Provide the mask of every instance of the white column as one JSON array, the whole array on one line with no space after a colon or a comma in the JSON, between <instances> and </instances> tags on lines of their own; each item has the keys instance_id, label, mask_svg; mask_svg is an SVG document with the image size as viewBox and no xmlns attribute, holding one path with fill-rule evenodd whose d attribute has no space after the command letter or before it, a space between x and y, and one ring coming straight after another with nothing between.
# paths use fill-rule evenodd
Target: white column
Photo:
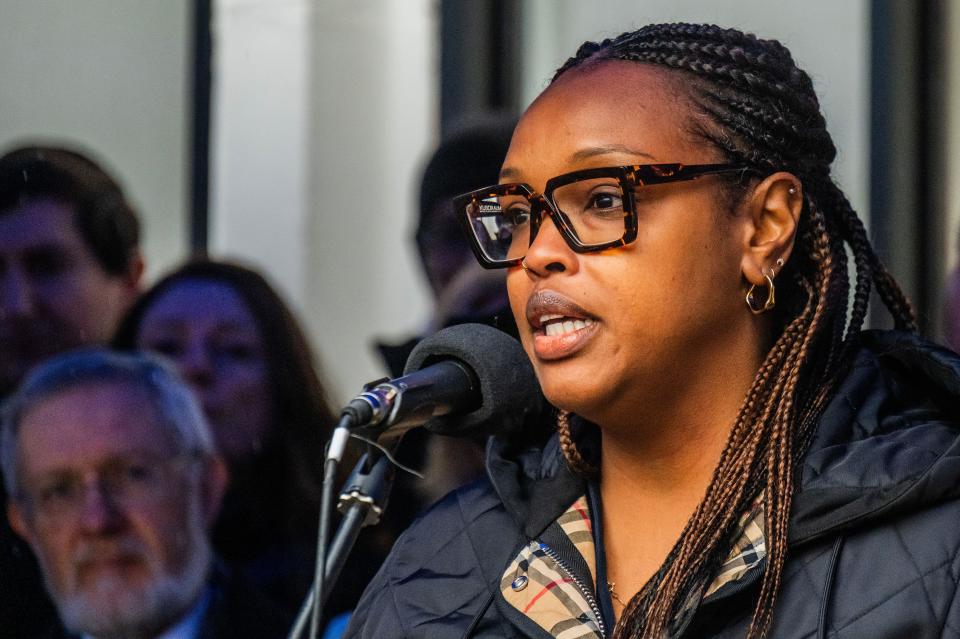
<instances>
[{"instance_id":1,"label":"white column","mask_svg":"<svg viewBox=\"0 0 960 639\"><path fill-rule=\"evenodd\" d=\"M309 71L311 0L216 0L214 7L214 77L212 120L210 247L213 254L239 257L265 270L286 296L302 308L308 242L304 240L310 212L307 184L310 106Z\"/></svg>"},{"instance_id":2,"label":"white column","mask_svg":"<svg viewBox=\"0 0 960 639\"><path fill-rule=\"evenodd\" d=\"M291 301L311 336L337 401L359 391L361 384L384 373L370 345L376 336L397 338L414 332L429 312L428 298L416 266L410 240L420 168L435 142L438 27L434 3L429 0L285 0L219 0L216 5L212 246L217 253L242 257L263 269Z\"/></svg>"}]
</instances>

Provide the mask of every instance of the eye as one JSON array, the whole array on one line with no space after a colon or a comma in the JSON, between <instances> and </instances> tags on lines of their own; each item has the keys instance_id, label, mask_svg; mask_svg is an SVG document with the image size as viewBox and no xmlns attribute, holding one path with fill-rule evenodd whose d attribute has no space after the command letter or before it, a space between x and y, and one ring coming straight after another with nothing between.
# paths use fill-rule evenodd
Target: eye
<instances>
[{"instance_id":1,"label":"eye","mask_svg":"<svg viewBox=\"0 0 960 639\"><path fill-rule=\"evenodd\" d=\"M147 349L173 358L177 357L183 353L183 344L175 339L165 338L158 338L160 339L146 340L144 345Z\"/></svg>"},{"instance_id":2,"label":"eye","mask_svg":"<svg viewBox=\"0 0 960 639\"><path fill-rule=\"evenodd\" d=\"M115 473L124 481L131 483L140 483L151 480L155 474L155 469L146 463L132 462L119 465Z\"/></svg>"},{"instance_id":3,"label":"eye","mask_svg":"<svg viewBox=\"0 0 960 639\"><path fill-rule=\"evenodd\" d=\"M603 192L598 192L591 195L587 203L586 210L591 210L597 212L603 212L616 211L621 214L623 208L623 203L621 193Z\"/></svg>"},{"instance_id":4,"label":"eye","mask_svg":"<svg viewBox=\"0 0 960 639\"><path fill-rule=\"evenodd\" d=\"M73 501L79 493L80 482L77 478L69 477L56 477L40 483L38 487L34 492L34 497L40 506L55 506Z\"/></svg>"},{"instance_id":5,"label":"eye","mask_svg":"<svg viewBox=\"0 0 960 639\"><path fill-rule=\"evenodd\" d=\"M522 226L528 224L530 220L530 208L515 206L504 212L504 217L508 225L514 227Z\"/></svg>"},{"instance_id":6,"label":"eye","mask_svg":"<svg viewBox=\"0 0 960 639\"><path fill-rule=\"evenodd\" d=\"M50 278L58 276L62 274L68 270L70 266L70 260L63 252L51 249L37 250L29 252L25 257L24 264L26 271L36 278Z\"/></svg>"},{"instance_id":7,"label":"eye","mask_svg":"<svg viewBox=\"0 0 960 639\"><path fill-rule=\"evenodd\" d=\"M138 495L139 491L148 490L157 484L159 471L156 464L134 460L115 463L104 469L102 475L105 486L113 497L119 498Z\"/></svg>"},{"instance_id":8,"label":"eye","mask_svg":"<svg viewBox=\"0 0 960 639\"><path fill-rule=\"evenodd\" d=\"M255 359L259 356L258 349L252 344L240 341L234 342L227 342L216 346L213 350L215 357L240 361L249 361Z\"/></svg>"}]
</instances>

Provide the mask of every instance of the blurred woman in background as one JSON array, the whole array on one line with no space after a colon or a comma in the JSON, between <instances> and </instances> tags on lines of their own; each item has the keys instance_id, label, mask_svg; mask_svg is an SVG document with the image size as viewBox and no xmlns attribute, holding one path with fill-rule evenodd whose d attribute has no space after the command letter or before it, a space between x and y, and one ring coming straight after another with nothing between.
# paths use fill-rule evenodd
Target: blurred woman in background
<instances>
[{"instance_id":1,"label":"blurred woman in background","mask_svg":"<svg viewBox=\"0 0 960 639\"><path fill-rule=\"evenodd\" d=\"M297 608L312 578L323 448L335 421L304 333L283 300L259 273L239 265L203 259L190 262L165 276L135 304L119 328L114 344L119 348L155 351L172 359L188 382L196 389L220 451L228 461L231 481L214 534L214 546L220 558L246 575L258 587L288 610Z\"/></svg>"}]
</instances>

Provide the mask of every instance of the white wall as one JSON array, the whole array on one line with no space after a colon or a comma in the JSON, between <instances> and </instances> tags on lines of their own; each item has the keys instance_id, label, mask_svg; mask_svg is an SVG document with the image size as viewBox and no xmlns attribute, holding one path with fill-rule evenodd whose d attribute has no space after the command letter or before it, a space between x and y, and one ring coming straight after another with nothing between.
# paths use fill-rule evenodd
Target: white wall
<instances>
[{"instance_id":1,"label":"white wall","mask_svg":"<svg viewBox=\"0 0 960 639\"><path fill-rule=\"evenodd\" d=\"M338 402L358 392L363 383L383 375L383 368L371 347L374 337L398 338L416 331L429 312L429 301L409 244L418 173L436 138L438 55L437 11L432 0L218 0L215 4L215 54L212 247L216 253L240 257L262 268L287 296L308 329Z\"/></svg>"},{"instance_id":2,"label":"white wall","mask_svg":"<svg viewBox=\"0 0 960 639\"><path fill-rule=\"evenodd\" d=\"M266 271L286 296L302 306L308 244L304 239L310 212L307 184L310 118L309 74L311 2L307 0L285 2L245 0L217 0L214 4L214 79L212 109L210 251L217 254L241 257Z\"/></svg>"},{"instance_id":3,"label":"white wall","mask_svg":"<svg viewBox=\"0 0 960 639\"><path fill-rule=\"evenodd\" d=\"M0 150L28 141L60 142L88 149L121 180L144 221L145 249L149 273L157 273L180 259L187 249L186 222L188 165L187 124L189 120L190 2L183 0L136 2L112 0L0 0Z\"/></svg>"},{"instance_id":4,"label":"white wall","mask_svg":"<svg viewBox=\"0 0 960 639\"><path fill-rule=\"evenodd\" d=\"M947 180L945 201L947 205L947 235L944 239L946 246L946 268L951 269L958 265L958 248L960 248L960 2L951 2L944 5L947 15L946 42L947 66L945 76L949 81L947 88L946 129L946 172Z\"/></svg>"},{"instance_id":5,"label":"white wall","mask_svg":"<svg viewBox=\"0 0 960 639\"><path fill-rule=\"evenodd\" d=\"M811 75L838 152L833 174L863 219L868 220L870 59L869 3L865 0L717 0L605 0L601 2L584 2L580 0L524 0L524 103L531 101L546 85L555 70L586 40L600 40L654 22L706 22L753 32L764 38L778 39L789 47L797 63Z\"/></svg>"}]
</instances>

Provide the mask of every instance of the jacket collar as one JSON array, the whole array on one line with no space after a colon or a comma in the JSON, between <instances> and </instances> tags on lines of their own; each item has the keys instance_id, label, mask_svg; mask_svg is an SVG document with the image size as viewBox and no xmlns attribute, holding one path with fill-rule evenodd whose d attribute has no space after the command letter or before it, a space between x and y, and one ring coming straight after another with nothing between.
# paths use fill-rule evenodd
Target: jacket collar
<instances>
[{"instance_id":1,"label":"jacket collar","mask_svg":"<svg viewBox=\"0 0 960 639\"><path fill-rule=\"evenodd\" d=\"M487 470L494 487L505 507L528 539L535 539L566 510L568 506L587 491L585 481L570 470L563 457L557 437L553 435L543 444L526 447L502 438L494 437L489 440L487 450Z\"/></svg>"},{"instance_id":2,"label":"jacket collar","mask_svg":"<svg viewBox=\"0 0 960 639\"><path fill-rule=\"evenodd\" d=\"M849 371L824 413L802 466L789 535L792 543L802 543L839 530L859 527L879 519L909 512L960 496L960 356L910 333L871 331L862 334L860 348Z\"/></svg>"}]
</instances>

